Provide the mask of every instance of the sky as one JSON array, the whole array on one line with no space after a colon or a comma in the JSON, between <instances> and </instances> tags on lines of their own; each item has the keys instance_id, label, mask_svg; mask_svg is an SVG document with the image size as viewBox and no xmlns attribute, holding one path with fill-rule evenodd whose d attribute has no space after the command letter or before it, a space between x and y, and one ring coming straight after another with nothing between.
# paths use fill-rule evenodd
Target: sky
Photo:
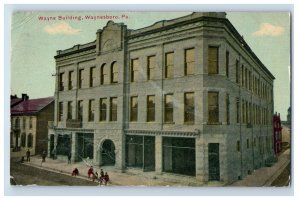
<instances>
[{"instance_id":1,"label":"sky","mask_svg":"<svg viewBox=\"0 0 300 200\"><path fill-rule=\"evenodd\" d=\"M72 47L77 44L83 44L96 40L96 31L106 25L108 19L100 19L96 20L90 19L78 20L78 17L105 15L116 16L120 19L113 20L116 22L123 22L130 29L138 29L152 24L158 21L172 19L192 13L190 12L38 12L15 12L12 17L11 30L11 64L10 68L11 80L11 94L16 94L19 96L23 93L27 93L31 99L50 96L54 96L55 80L55 62L54 58L57 50L63 50ZM290 58L290 20L289 13L285 12L227 12L227 17L237 30L244 38L247 43L253 51L262 62L275 77L274 86L274 111L280 113L282 120L286 120L287 110L290 105L290 85L289 80Z\"/></svg>"}]
</instances>

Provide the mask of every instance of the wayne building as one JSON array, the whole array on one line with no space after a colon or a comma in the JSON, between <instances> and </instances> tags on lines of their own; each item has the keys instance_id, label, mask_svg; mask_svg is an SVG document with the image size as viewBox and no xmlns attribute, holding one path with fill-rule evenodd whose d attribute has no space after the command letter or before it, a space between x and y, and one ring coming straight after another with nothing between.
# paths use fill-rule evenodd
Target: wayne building
<instances>
[{"instance_id":1,"label":"wayne building","mask_svg":"<svg viewBox=\"0 0 300 200\"><path fill-rule=\"evenodd\" d=\"M272 137L273 96L273 85L274 77L259 59L226 17L226 13L195 13L175 19L160 21L150 26L135 30L128 29L125 24L111 21L96 33L96 40L89 43L58 51L55 57L56 63L55 118L53 123L49 123L49 153L56 149L57 156L62 158L71 152L73 162L87 158L92 159L94 164L105 165L112 165L121 170L141 169L145 171L153 171L158 174L185 175L199 182L216 181L230 182L244 177L258 168L263 167L274 154Z\"/></svg>"}]
</instances>

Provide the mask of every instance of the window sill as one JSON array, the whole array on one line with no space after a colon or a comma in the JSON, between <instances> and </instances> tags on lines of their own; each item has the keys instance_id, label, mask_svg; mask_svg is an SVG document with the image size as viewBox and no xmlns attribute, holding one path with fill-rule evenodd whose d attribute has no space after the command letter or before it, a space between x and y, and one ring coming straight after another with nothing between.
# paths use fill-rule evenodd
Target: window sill
<instances>
[{"instance_id":1,"label":"window sill","mask_svg":"<svg viewBox=\"0 0 300 200\"><path fill-rule=\"evenodd\" d=\"M207 125L222 125L222 123L220 122L207 122Z\"/></svg>"},{"instance_id":2,"label":"window sill","mask_svg":"<svg viewBox=\"0 0 300 200\"><path fill-rule=\"evenodd\" d=\"M184 125L195 125L195 123L193 122L184 122Z\"/></svg>"},{"instance_id":3,"label":"window sill","mask_svg":"<svg viewBox=\"0 0 300 200\"><path fill-rule=\"evenodd\" d=\"M163 124L165 125L174 124L176 123L174 122L164 122Z\"/></svg>"}]
</instances>

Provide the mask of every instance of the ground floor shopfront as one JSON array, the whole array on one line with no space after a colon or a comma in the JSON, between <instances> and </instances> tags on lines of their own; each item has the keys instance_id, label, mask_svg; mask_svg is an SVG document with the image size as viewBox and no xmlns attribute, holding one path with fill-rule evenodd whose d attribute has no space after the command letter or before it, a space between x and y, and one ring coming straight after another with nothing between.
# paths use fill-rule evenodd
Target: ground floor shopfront
<instances>
[{"instance_id":1,"label":"ground floor shopfront","mask_svg":"<svg viewBox=\"0 0 300 200\"><path fill-rule=\"evenodd\" d=\"M152 171L158 174L174 174L186 176L201 181L226 181L226 174L225 176L226 166L225 159L220 146L224 146L224 142L218 142L204 143L200 135L196 132L178 132L144 131L124 131L124 135L118 138L114 136L110 138L108 134L102 137L94 130L85 129L77 130L60 129L51 131L49 137L49 143L48 156L66 160L70 152L72 162L87 162L92 165L103 166L113 166L123 171L134 169L138 169L147 172Z\"/></svg>"}]
</instances>

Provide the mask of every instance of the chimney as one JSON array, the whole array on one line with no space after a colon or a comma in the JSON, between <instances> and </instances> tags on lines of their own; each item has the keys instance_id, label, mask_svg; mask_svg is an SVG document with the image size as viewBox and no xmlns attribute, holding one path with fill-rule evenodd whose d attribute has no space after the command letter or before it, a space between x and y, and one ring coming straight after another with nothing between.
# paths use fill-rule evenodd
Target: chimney
<instances>
[{"instance_id":1,"label":"chimney","mask_svg":"<svg viewBox=\"0 0 300 200\"><path fill-rule=\"evenodd\" d=\"M25 101L29 99L29 96L26 94L22 93L22 101Z\"/></svg>"}]
</instances>

